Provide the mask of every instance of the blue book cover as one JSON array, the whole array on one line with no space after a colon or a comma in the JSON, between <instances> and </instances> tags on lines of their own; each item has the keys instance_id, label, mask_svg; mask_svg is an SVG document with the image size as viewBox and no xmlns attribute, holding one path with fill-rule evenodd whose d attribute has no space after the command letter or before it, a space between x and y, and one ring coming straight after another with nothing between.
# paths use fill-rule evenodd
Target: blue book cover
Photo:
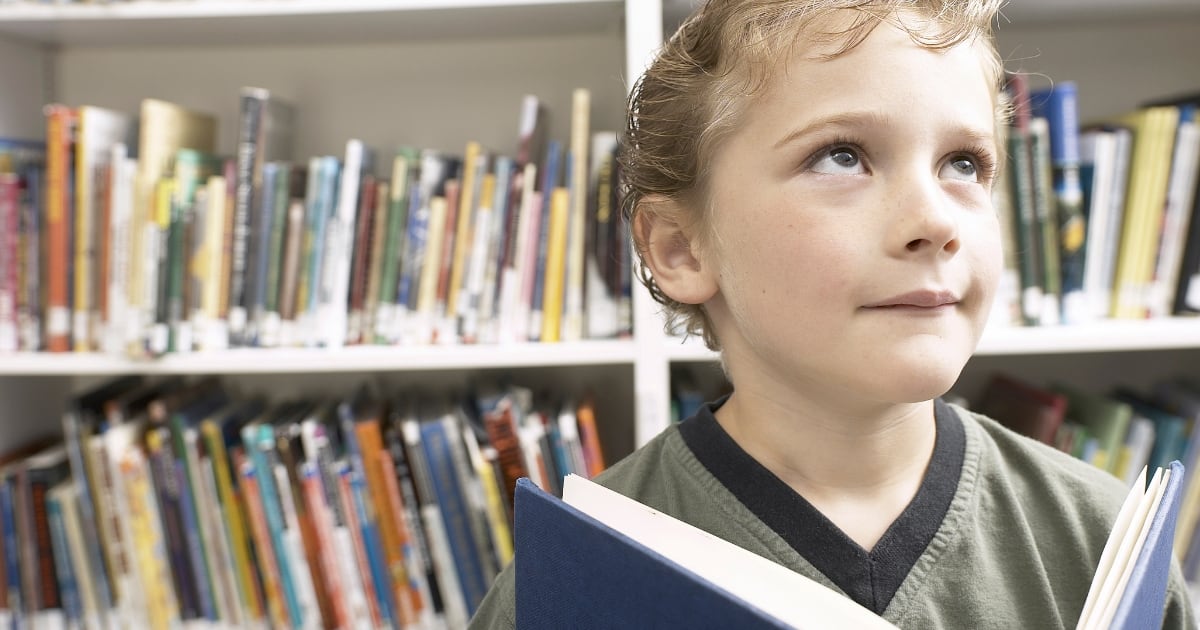
<instances>
[{"instance_id":1,"label":"blue book cover","mask_svg":"<svg viewBox=\"0 0 1200 630\"><path fill-rule=\"evenodd\" d=\"M326 156L321 159L316 199L310 211L312 241L307 312L316 315L323 272L326 234L329 220L335 210L341 167L340 161L336 157Z\"/></svg>"},{"instance_id":2,"label":"blue book cover","mask_svg":"<svg viewBox=\"0 0 1200 630\"><path fill-rule=\"evenodd\" d=\"M253 227L251 234L255 241L251 250L254 254L251 268L248 272L248 287L249 291L251 336L248 345L262 345L259 336L263 333L256 328L265 310L267 287L269 283L267 276L270 261L272 228L275 208L278 202L276 196L279 177L287 178L290 164L275 162L268 162L263 167L261 199L252 219Z\"/></svg>"},{"instance_id":3,"label":"blue book cover","mask_svg":"<svg viewBox=\"0 0 1200 630\"><path fill-rule=\"evenodd\" d=\"M602 628L736 628L740 629L787 628L785 624L752 607L697 575L536 487L529 479L519 479L515 492L516 594L516 626L525 630L598 630Z\"/></svg>"},{"instance_id":4,"label":"blue book cover","mask_svg":"<svg viewBox=\"0 0 1200 630\"><path fill-rule=\"evenodd\" d=\"M434 492L447 534L451 553L461 585L468 616L473 614L489 588L484 576L483 566L471 528L469 508L462 493L462 485L457 475L451 449L455 447L452 441L452 435L442 420L424 421L420 425L421 441Z\"/></svg>"},{"instance_id":5,"label":"blue book cover","mask_svg":"<svg viewBox=\"0 0 1200 630\"><path fill-rule=\"evenodd\" d=\"M47 494L46 507L52 545L52 553L61 601L61 606L69 628L82 623L83 609L72 564L66 533L61 495L53 491Z\"/></svg>"},{"instance_id":6,"label":"blue book cover","mask_svg":"<svg viewBox=\"0 0 1200 630\"><path fill-rule=\"evenodd\" d=\"M6 573L8 588L8 598L6 602L0 602L0 607L15 611L23 610L19 561L19 546L13 500L13 490L9 479L2 479L0 483L0 520L3 526L3 539L5 563L3 569Z\"/></svg>"},{"instance_id":7,"label":"blue book cover","mask_svg":"<svg viewBox=\"0 0 1200 630\"><path fill-rule=\"evenodd\" d=\"M185 481L187 472L182 461L176 458L175 462L177 479L182 482L178 484L180 507L184 530L184 538L191 563L192 575L201 609L202 615L207 619L216 621L218 617L208 572L207 560L200 537L199 526L196 510L190 484Z\"/></svg>"},{"instance_id":8,"label":"blue book cover","mask_svg":"<svg viewBox=\"0 0 1200 630\"><path fill-rule=\"evenodd\" d=\"M1111 628L1115 630L1135 630L1161 627L1172 561L1175 527L1182 498L1183 481L1186 477L1184 467L1178 460L1169 464L1170 475L1160 503L1153 515L1145 541L1136 557L1128 584L1118 604Z\"/></svg>"},{"instance_id":9,"label":"blue book cover","mask_svg":"<svg viewBox=\"0 0 1200 630\"><path fill-rule=\"evenodd\" d=\"M391 625L397 618L395 612L394 591L386 563L386 556L381 539L379 529L365 497L368 492L365 480L360 470L351 467L341 474L348 475L352 495L351 499L356 513L373 583L381 618L385 625Z\"/></svg>"},{"instance_id":10,"label":"blue book cover","mask_svg":"<svg viewBox=\"0 0 1200 630\"><path fill-rule=\"evenodd\" d=\"M274 453L275 439L273 427L267 424L255 424L244 427L242 435L245 448L257 472L263 510L272 542L279 571L280 580L289 617L295 626L303 628L303 612L300 605L288 552L283 536L285 529L280 501L275 485L274 474Z\"/></svg>"}]
</instances>

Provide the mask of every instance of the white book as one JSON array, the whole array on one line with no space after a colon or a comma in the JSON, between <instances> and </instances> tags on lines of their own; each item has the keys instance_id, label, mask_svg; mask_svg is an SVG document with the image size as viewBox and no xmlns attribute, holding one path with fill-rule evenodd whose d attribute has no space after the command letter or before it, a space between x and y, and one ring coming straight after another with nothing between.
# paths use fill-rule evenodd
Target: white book
<instances>
[{"instance_id":1,"label":"white book","mask_svg":"<svg viewBox=\"0 0 1200 630\"><path fill-rule=\"evenodd\" d=\"M347 313L354 234L358 203L358 195L363 168L365 147L361 140L351 139L347 143L336 209L329 226L325 264L328 273L323 274L321 296L318 306L317 320L319 344L332 348L340 348L345 344L347 329Z\"/></svg>"},{"instance_id":2,"label":"white book","mask_svg":"<svg viewBox=\"0 0 1200 630\"><path fill-rule=\"evenodd\" d=\"M87 351L101 347L100 325L103 317L98 307L97 261L102 231L109 227L99 225L101 204L97 203L105 168L114 163L114 146L133 142L135 129L133 117L122 112L91 106L79 107L75 167L74 250L71 263L76 272L73 286L68 289L74 292L72 329L74 350ZM80 261L87 261L86 273L81 273Z\"/></svg>"},{"instance_id":3,"label":"white book","mask_svg":"<svg viewBox=\"0 0 1200 630\"><path fill-rule=\"evenodd\" d=\"M1115 131L1097 130L1083 133L1080 138L1080 152L1082 161L1093 165L1087 223L1086 250L1084 266L1083 291L1088 303L1085 316L1089 321L1107 317L1111 306L1112 274L1112 262L1108 245L1114 238L1110 232L1114 226L1110 215L1119 209L1111 198L1115 193L1118 162L1118 137Z\"/></svg>"},{"instance_id":4,"label":"white book","mask_svg":"<svg viewBox=\"0 0 1200 630\"><path fill-rule=\"evenodd\" d=\"M1187 237L1200 163L1200 125L1190 120L1180 122L1169 181L1158 253L1153 279L1150 286L1148 309L1150 317L1166 317L1171 315Z\"/></svg>"}]
</instances>

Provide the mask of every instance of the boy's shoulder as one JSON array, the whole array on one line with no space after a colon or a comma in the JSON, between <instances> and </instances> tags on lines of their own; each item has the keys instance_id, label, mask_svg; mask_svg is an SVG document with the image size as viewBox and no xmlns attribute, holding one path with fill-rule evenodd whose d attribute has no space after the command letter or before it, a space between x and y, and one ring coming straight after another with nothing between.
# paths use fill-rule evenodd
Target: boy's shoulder
<instances>
[{"instance_id":1,"label":"boy's shoulder","mask_svg":"<svg viewBox=\"0 0 1200 630\"><path fill-rule=\"evenodd\" d=\"M1051 446L1015 432L989 417L951 404L969 429L973 425L979 438L980 473L988 484L1001 484L1012 488L1018 496L1051 501L1062 501L1061 506L1073 505L1104 518L1114 518L1128 492L1128 486L1110 473Z\"/></svg>"},{"instance_id":2,"label":"boy's shoulder","mask_svg":"<svg viewBox=\"0 0 1200 630\"><path fill-rule=\"evenodd\" d=\"M652 506L658 498L663 498L678 485L681 457L686 446L679 432L678 425L671 425L632 453L607 468L594 479L599 484L621 494Z\"/></svg>"}]
</instances>

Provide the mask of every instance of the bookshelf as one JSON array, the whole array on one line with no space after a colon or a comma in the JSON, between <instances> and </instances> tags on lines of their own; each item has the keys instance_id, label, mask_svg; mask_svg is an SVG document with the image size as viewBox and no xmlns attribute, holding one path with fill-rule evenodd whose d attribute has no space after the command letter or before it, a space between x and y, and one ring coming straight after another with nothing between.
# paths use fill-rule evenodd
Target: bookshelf
<instances>
[{"instance_id":1,"label":"bookshelf","mask_svg":"<svg viewBox=\"0 0 1200 630\"><path fill-rule=\"evenodd\" d=\"M550 136L566 138L570 86L592 89L594 128L620 129L625 77L636 75L663 36L690 11L694 0L346 0L258 0L254 1L138 2L71 6L21 2L0 5L0 84L25 87L6 91L0 114L0 137L39 137L45 133L41 107L45 102L89 103L132 112L143 96L163 97L218 116L218 152L231 153L237 117L235 93L241 85L263 83L298 105L302 132L296 137L296 155L338 154L346 137L361 137L379 148L403 143L456 152L471 138L502 151L511 148L517 104L522 93L539 94L552 112ZM595 366L622 366L633 371L625 444L642 444L667 424L671 366L713 362L714 356L694 341L682 343L661 333L655 304L637 291L634 302L635 337L630 341L503 349L445 348L366 349L326 355L285 351L236 352L180 357L146 363L96 356L5 356L0 363L0 396L10 401L24 396L11 382L37 378L54 391L72 391L77 377L143 372L157 374L220 373L235 374L378 373L555 367L576 373L582 384ZM1080 82L1082 120L1117 115L1146 97L1187 91L1195 69L1182 61L1200 52L1200 6L1186 0L1106 0L1102 7L1073 0L1011 4L998 38L1002 55L1033 73ZM1093 364L1162 352L1185 360L1200 355L1200 323L1185 320L1046 329L989 329L965 378L979 365L1063 355ZM479 97L502 106L479 107Z\"/></svg>"},{"instance_id":2,"label":"bookshelf","mask_svg":"<svg viewBox=\"0 0 1200 630\"><path fill-rule=\"evenodd\" d=\"M340 154L347 138L357 137L380 149L404 144L459 153L469 139L511 154L520 97L537 93L552 113L549 137L567 140L572 87L591 90L593 129L621 129L627 79L637 75L658 44L692 7L692 0L288 0L164 2L147 1L79 6L0 2L0 138L39 138L45 134L44 103L92 104L133 113L142 97L162 97L217 116L219 153L233 153L239 87L262 84L298 106L297 156ZM662 333L656 305L640 290L634 292L634 337L628 340L505 346L368 347L329 352L313 350L244 350L177 356L147 363L97 355L0 354L0 451L40 434L59 432L58 417L69 394L119 374L221 374L240 387L262 392L347 391L358 381L372 379L397 387L446 387L504 373L569 389L589 386L602 393L597 410L607 454L628 454L668 425L672 372L697 369L706 381L720 381L714 355L695 340L683 342ZM1000 53L1029 71L1080 83L1081 118L1091 120L1123 113L1144 99L1197 89L1194 59L1200 59L1200 4L1192 0L1020 0L1007 8L999 39ZM1061 378L1101 389L1118 382L1140 387L1170 373L1200 376L1200 320L1175 319L1149 322L1109 322L1086 327L989 329L956 390L969 397L994 369L1022 373L1037 381Z\"/></svg>"}]
</instances>

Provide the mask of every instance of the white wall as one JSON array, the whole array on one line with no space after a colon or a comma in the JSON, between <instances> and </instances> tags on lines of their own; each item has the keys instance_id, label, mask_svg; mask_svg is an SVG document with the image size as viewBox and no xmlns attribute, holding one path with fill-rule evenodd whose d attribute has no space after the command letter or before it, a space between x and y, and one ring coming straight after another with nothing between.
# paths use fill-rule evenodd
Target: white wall
<instances>
[{"instance_id":1,"label":"white wall","mask_svg":"<svg viewBox=\"0 0 1200 630\"><path fill-rule=\"evenodd\" d=\"M43 47L0 39L0 138L19 139L44 139L45 128L41 108L51 99L50 88L52 74L51 57Z\"/></svg>"}]
</instances>

